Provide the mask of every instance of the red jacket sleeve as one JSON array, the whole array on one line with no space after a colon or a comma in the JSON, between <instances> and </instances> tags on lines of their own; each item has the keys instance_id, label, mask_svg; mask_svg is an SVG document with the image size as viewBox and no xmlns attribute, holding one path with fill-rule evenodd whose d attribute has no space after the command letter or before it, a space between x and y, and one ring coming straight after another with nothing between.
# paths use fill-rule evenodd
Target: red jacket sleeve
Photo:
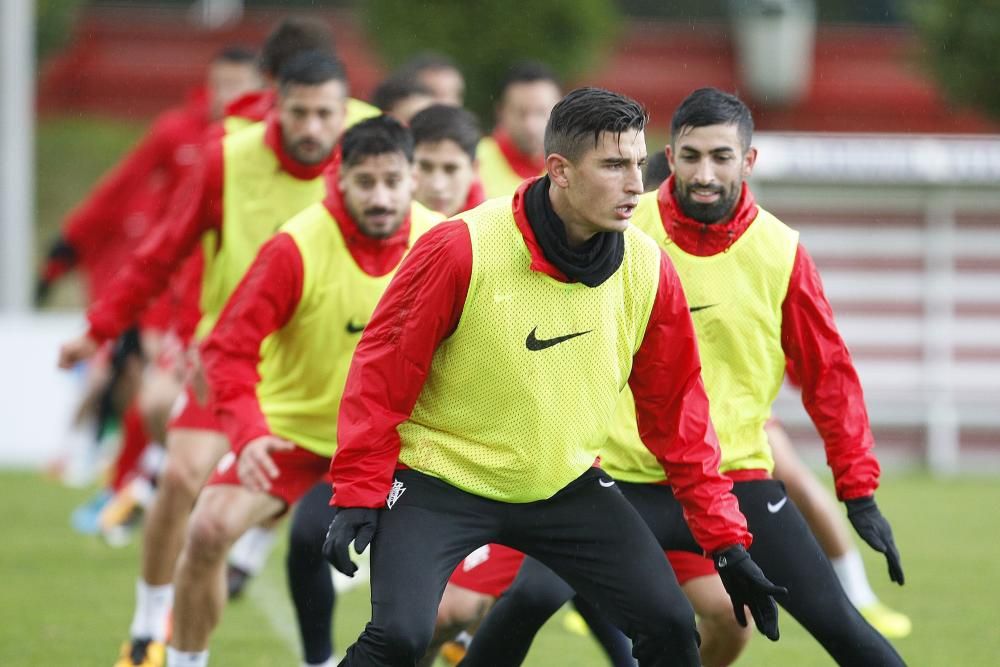
<instances>
[{"instance_id":1,"label":"red jacket sleeve","mask_svg":"<svg viewBox=\"0 0 1000 667\"><path fill-rule=\"evenodd\" d=\"M172 144L169 137L171 117L169 112L160 117L135 147L110 171L99 182L84 201L79 204L67 217L63 227L63 236L82 258L86 256L90 248L97 247L107 233L118 233L117 229L108 229L117 225L121 218L121 204L136 191L146 186L151 176L160 168L166 169L170 167Z\"/></svg>"},{"instance_id":2,"label":"red jacket sleeve","mask_svg":"<svg viewBox=\"0 0 1000 667\"><path fill-rule=\"evenodd\" d=\"M701 377L701 366L695 333L681 284L674 268L661 251L661 269L656 298L643 341L635 357L629 384L634 396L640 437L664 468L676 497L681 503L693 536L708 554L738 544L749 547L752 539L732 491L732 481L719 472L721 452L709 415L709 403Z\"/></svg>"},{"instance_id":3,"label":"red jacket sleeve","mask_svg":"<svg viewBox=\"0 0 1000 667\"><path fill-rule=\"evenodd\" d=\"M880 467L872 451L874 443L860 382L848 350L834 323L833 314L814 263L801 244L797 250L788 290L782 306L782 344L785 354L801 385L803 403L824 442L828 463L832 469L838 498L844 500L872 495L878 486Z\"/></svg>"},{"instance_id":4,"label":"red jacket sleeve","mask_svg":"<svg viewBox=\"0 0 1000 667\"><path fill-rule=\"evenodd\" d=\"M201 358L212 393L212 406L234 450L238 452L250 441L260 436L269 434L270 430L257 398L256 388L260 378L257 368L260 358L260 347L266 337L286 324L294 313L301 299L303 280L303 266L301 254L293 239L285 233L279 233L265 244L227 303L210 335L201 346Z\"/></svg>"},{"instance_id":5,"label":"red jacket sleeve","mask_svg":"<svg viewBox=\"0 0 1000 667\"><path fill-rule=\"evenodd\" d=\"M467 227L462 221L438 224L419 239L394 276L365 329L352 360L338 417L338 446L331 463L334 495L330 503L342 507L379 507L385 502L398 461L400 442L396 427L408 418L422 390L435 351L441 341L453 332L463 311L472 269L471 243Z\"/></svg>"},{"instance_id":6,"label":"red jacket sleeve","mask_svg":"<svg viewBox=\"0 0 1000 667\"><path fill-rule=\"evenodd\" d=\"M149 303L163 291L173 273L194 249L206 231L221 228L222 168L222 151L221 142L207 146L202 163L192 169L174 191L166 212L167 218L157 225L153 233L143 242L130 259L119 271L100 299L89 310L90 336L99 342L115 337L135 322Z\"/></svg>"}]
</instances>

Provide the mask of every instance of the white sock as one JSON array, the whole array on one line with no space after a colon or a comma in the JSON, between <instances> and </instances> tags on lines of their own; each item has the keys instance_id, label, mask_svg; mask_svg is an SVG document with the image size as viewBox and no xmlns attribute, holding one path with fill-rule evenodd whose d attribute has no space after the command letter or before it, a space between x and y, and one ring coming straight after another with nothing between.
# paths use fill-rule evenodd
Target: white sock
<instances>
[{"instance_id":1,"label":"white sock","mask_svg":"<svg viewBox=\"0 0 1000 667\"><path fill-rule=\"evenodd\" d=\"M156 641L164 642L166 638L168 619L172 607L174 590L172 584L157 586L150 586L140 578L136 585L136 607L130 631L132 638L151 638Z\"/></svg>"},{"instance_id":2,"label":"white sock","mask_svg":"<svg viewBox=\"0 0 1000 667\"><path fill-rule=\"evenodd\" d=\"M274 528L263 528L259 526L254 526L247 530L232 546L228 555L228 562L232 565L251 575L257 575L263 568L276 540L277 532Z\"/></svg>"},{"instance_id":3,"label":"white sock","mask_svg":"<svg viewBox=\"0 0 1000 667\"><path fill-rule=\"evenodd\" d=\"M858 608L877 602L877 598L870 586L862 559L857 549L852 549L841 557L830 559L839 580L848 597L854 606Z\"/></svg>"},{"instance_id":4,"label":"white sock","mask_svg":"<svg viewBox=\"0 0 1000 667\"><path fill-rule=\"evenodd\" d=\"M463 630L458 633L453 640L456 643L468 648L472 641L473 637L469 632Z\"/></svg>"},{"instance_id":5,"label":"white sock","mask_svg":"<svg viewBox=\"0 0 1000 667\"><path fill-rule=\"evenodd\" d=\"M208 663L209 651L187 652L177 650L170 646L167 646L167 660L166 667L207 667Z\"/></svg>"}]
</instances>

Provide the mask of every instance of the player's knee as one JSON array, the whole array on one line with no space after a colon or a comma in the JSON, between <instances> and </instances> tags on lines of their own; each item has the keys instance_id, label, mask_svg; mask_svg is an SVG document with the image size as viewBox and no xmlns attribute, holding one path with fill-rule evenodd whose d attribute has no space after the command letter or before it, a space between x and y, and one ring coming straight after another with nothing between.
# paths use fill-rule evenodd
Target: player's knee
<instances>
[{"instance_id":1,"label":"player's knee","mask_svg":"<svg viewBox=\"0 0 1000 667\"><path fill-rule=\"evenodd\" d=\"M518 613L526 616L547 618L553 614L572 597L573 591L566 585L519 585L515 584L504 592L505 603L518 610ZM558 584L562 584L561 579Z\"/></svg>"},{"instance_id":2,"label":"player's knee","mask_svg":"<svg viewBox=\"0 0 1000 667\"><path fill-rule=\"evenodd\" d=\"M737 621L730 604L727 609L720 609L715 613L699 615L699 630L701 634L703 644L714 644L727 647L729 651L738 652L747 644L752 636L753 629L750 623L745 627L741 626ZM750 614L748 609L746 618L750 619Z\"/></svg>"},{"instance_id":3,"label":"player's knee","mask_svg":"<svg viewBox=\"0 0 1000 667\"><path fill-rule=\"evenodd\" d=\"M203 482L203 477L186 461L177 457L168 455L166 462L159 478L159 492L166 498L171 498L180 503L192 504Z\"/></svg>"},{"instance_id":4,"label":"player's knee","mask_svg":"<svg viewBox=\"0 0 1000 667\"><path fill-rule=\"evenodd\" d=\"M215 561L224 559L229 546L235 539L231 529L225 518L217 513L206 512L202 511L193 515L188 529L187 548L190 557L199 561Z\"/></svg>"},{"instance_id":5,"label":"player's knee","mask_svg":"<svg viewBox=\"0 0 1000 667\"><path fill-rule=\"evenodd\" d=\"M296 563L305 564L322 561L322 546L325 536L325 531L316 529L316 526L305 526L293 522L289 535L289 548L287 556L288 563Z\"/></svg>"},{"instance_id":6,"label":"player's knee","mask_svg":"<svg viewBox=\"0 0 1000 667\"><path fill-rule=\"evenodd\" d=\"M431 641L433 633L432 625L420 619L410 617L398 619L386 625L381 632L383 647L392 664L414 664L424 656Z\"/></svg>"}]
</instances>

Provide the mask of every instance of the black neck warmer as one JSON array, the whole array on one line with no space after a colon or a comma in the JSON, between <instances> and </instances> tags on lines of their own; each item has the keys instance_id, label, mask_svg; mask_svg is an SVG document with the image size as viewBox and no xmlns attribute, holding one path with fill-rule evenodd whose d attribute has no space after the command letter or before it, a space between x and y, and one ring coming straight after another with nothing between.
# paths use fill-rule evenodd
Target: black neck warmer
<instances>
[{"instance_id":1,"label":"black neck warmer","mask_svg":"<svg viewBox=\"0 0 1000 667\"><path fill-rule=\"evenodd\" d=\"M624 235L619 232L599 232L578 248L569 247L564 224L553 209L549 196L550 179L546 175L530 186L524 195L525 213L545 257L572 281L580 282L589 287L598 287L619 269L624 256Z\"/></svg>"}]
</instances>

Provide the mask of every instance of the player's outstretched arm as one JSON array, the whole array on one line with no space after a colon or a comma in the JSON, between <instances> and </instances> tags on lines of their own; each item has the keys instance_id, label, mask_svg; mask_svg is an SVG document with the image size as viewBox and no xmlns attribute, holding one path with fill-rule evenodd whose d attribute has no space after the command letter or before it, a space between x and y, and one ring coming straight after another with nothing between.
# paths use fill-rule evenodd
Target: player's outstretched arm
<instances>
[{"instance_id":1,"label":"player's outstretched arm","mask_svg":"<svg viewBox=\"0 0 1000 667\"><path fill-rule=\"evenodd\" d=\"M786 588L775 585L767 579L742 545L737 545L713 554L713 561L725 588L731 599L736 619L741 626L746 627L747 621L744 607L749 608L758 630L772 641L777 641L779 637L778 618L778 608L772 596L788 594Z\"/></svg>"},{"instance_id":2,"label":"player's outstretched arm","mask_svg":"<svg viewBox=\"0 0 1000 667\"><path fill-rule=\"evenodd\" d=\"M873 496L845 500L848 513L848 518L858 534L867 544L877 551L885 555L887 562L890 580L900 585L904 585L904 575L901 565L899 552L895 544L891 528L889 524L880 511Z\"/></svg>"}]
</instances>

